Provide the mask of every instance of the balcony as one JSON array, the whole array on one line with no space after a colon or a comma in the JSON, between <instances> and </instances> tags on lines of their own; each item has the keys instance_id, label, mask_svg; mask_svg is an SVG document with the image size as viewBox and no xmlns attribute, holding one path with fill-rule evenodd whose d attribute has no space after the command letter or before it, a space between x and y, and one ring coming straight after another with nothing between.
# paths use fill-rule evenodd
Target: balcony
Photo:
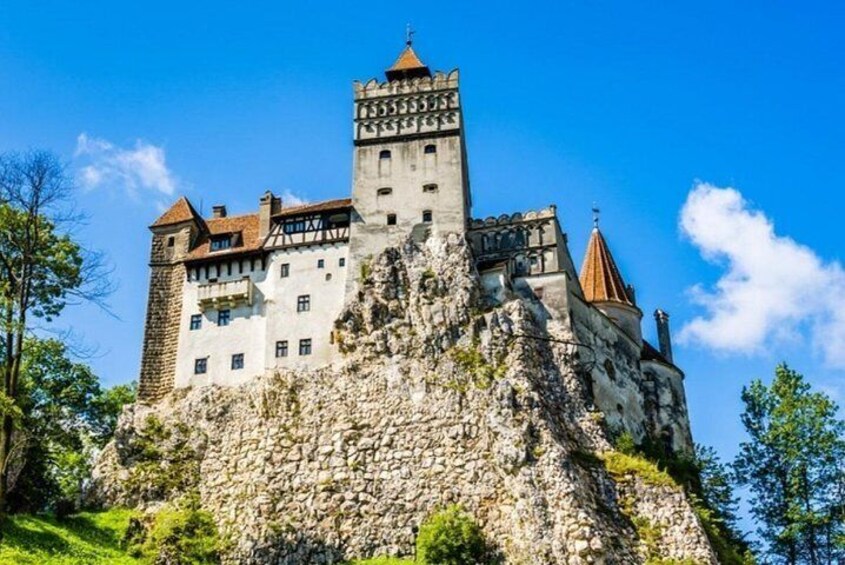
<instances>
[{"instance_id":1,"label":"balcony","mask_svg":"<svg viewBox=\"0 0 845 565\"><path fill-rule=\"evenodd\" d=\"M243 305L252 305L253 299L253 285L250 279L247 277L239 280L204 284L198 286L198 304L201 310L232 308Z\"/></svg>"}]
</instances>

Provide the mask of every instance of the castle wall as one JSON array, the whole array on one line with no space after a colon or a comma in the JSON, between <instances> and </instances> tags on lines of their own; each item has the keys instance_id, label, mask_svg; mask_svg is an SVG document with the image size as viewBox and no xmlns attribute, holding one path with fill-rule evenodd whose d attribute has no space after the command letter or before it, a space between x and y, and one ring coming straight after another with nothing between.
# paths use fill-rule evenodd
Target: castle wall
<instances>
[{"instance_id":1,"label":"castle wall","mask_svg":"<svg viewBox=\"0 0 845 565\"><path fill-rule=\"evenodd\" d=\"M340 266L340 259L346 259L347 246L344 242L324 245L289 248L273 251L266 257L231 261L231 273L222 263L220 268L194 267L190 269L191 279L185 284L184 295L185 306L180 323L180 343L176 387L199 386L208 384L237 385L276 367L311 369L330 364L336 349L331 342L331 328L342 307L347 266ZM198 303L200 287L209 283L210 278L222 283L241 280L246 275L253 284L252 303L229 307L230 321L228 326L219 326L217 322L219 308L211 308L203 312ZM306 295L310 298L309 311L297 312L297 297ZM288 341L287 357L276 358L276 341ZM195 359L207 358L207 373L195 374ZM299 355L300 339L311 339L311 354ZM244 354L243 369L232 369L232 354ZM202 315L201 329L190 329L191 316ZM288 277L281 277L282 264L287 264ZM318 260L323 260L324 268L318 268Z\"/></svg>"}]
</instances>

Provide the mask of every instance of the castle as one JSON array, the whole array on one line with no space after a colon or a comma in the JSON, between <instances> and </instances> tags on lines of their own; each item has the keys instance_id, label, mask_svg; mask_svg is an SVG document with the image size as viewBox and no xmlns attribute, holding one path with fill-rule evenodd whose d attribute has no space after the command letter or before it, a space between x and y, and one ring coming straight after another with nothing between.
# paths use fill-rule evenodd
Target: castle
<instances>
[{"instance_id":1,"label":"castle","mask_svg":"<svg viewBox=\"0 0 845 565\"><path fill-rule=\"evenodd\" d=\"M667 314L657 309L658 349L642 339L642 315L632 287L625 284L596 221L579 277L553 205L544 210L473 219L458 71L432 73L414 52L410 41L382 81L355 82L352 197L291 206L269 191L260 198L257 213L229 217L225 206L214 206L211 218L205 218L183 197L152 224L151 274L139 393L141 401L154 402L176 388L209 385L236 385L278 368L313 369L330 365L342 357L334 338L333 325L374 255L406 240L459 234L469 243L486 300L497 304L518 296L531 303L537 317L566 324L590 358L588 385L594 405L603 412L608 423L630 431L638 440L649 434L677 452L692 448L682 372L673 362Z\"/></svg>"}]
</instances>

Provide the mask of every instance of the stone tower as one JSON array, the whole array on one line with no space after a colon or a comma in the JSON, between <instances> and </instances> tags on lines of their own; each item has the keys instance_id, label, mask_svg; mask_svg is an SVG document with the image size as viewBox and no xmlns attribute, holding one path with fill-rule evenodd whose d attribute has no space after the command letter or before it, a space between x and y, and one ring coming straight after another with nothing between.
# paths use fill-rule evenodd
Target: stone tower
<instances>
[{"instance_id":1,"label":"stone tower","mask_svg":"<svg viewBox=\"0 0 845 565\"><path fill-rule=\"evenodd\" d=\"M353 210L350 234L350 255L355 266L390 245L399 243L412 232L421 237L426 233L466 233L471 202L460 100L458 71L431 73L418 57L409 43L391 68L385 71L387 82L381 83L373 79L365 84L354 83L354 109ZM353 276L348 278L353 286L357 278Z\"/></svg>"},{"instance_id":2,"label":"stone tower","mask_svg":"<svg viewBox=\"0 0 845 565\"><path fill-rule=\"evenodd\" d=\"M184 261L203 224L202 220L185 197L181 198L150 227L152 238L150 262L150 281L138 396L141 401L156 401L171 391L174 387L180 320L182 308L183 288L186 277Z\"/></svg>"}]
</instances>

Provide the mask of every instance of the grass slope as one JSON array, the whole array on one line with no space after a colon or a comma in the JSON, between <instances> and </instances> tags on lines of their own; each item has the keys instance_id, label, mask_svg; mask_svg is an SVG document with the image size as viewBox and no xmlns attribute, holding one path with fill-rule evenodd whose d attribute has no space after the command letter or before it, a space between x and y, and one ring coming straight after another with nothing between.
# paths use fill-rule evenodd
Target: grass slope
<instances>
[{"instance_id":1,"label":"grass slope","mask_svg":"<svg viewBox=\"0 0 845 565\"><path fill-rule=\"evenodd\" d=\"M132 515L131 510L113 509L105 512L93 513L82 513L66 518L60 522L49 516L18 515L10 517L3 526L3 540L0 544L0 565L93 565L98 564L123 565L138 564L143 562L128 556L118 545Z\"/></svg>"}]
</instances>

